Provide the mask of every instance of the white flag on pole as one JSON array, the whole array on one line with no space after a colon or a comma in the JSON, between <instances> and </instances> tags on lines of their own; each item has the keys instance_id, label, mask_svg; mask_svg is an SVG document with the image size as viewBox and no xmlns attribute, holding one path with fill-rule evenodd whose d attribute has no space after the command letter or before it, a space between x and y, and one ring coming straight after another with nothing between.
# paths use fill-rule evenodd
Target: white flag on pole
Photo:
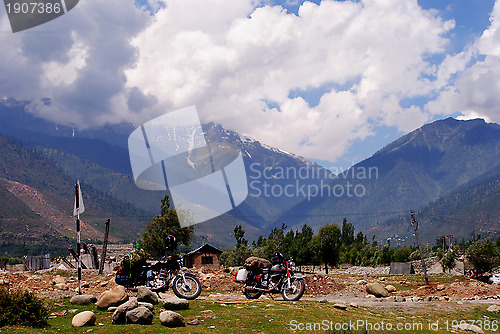
<instances>
[{"instance_id":1,"label":"white flag on pole","mask_svg":"<svg viewBox=\"0 0 500 334\"><path fill-rule=\"evenodd\" d=\"M77 216L85 211L85 209L83 201L81 188L79 182L80 181L77 181L76 186L75 196L74 211L74 216Z\"/></svg>"}]
</instances>

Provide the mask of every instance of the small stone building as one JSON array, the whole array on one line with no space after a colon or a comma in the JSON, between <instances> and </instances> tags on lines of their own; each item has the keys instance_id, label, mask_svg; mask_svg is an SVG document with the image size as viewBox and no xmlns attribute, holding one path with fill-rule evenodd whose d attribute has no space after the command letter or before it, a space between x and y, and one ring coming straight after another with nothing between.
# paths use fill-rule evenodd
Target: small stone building
<instances>
[{"instance_id":1,"label":"small stone building","mask_svg":"<svg viewBox=\"0 0 500 334\"><path fill-rule=\"evenodd\" d=\"M184 256L185 266L189 268L195 267L197 268L201 268L203 267L213 269L220 269L220 258L222 251L208 244L204 244L204 245L193 251L189 253Z\"/></svg>"},{"instance_id":2,"label":"small stone building","mask_svg":"<svg viewBox=\"0 0 500 334\"><path fill-rule=\"evenodd\" d=\"M390 267L390 271L389 274L415 274L415 271L412 263L410 262L392 262Z\"/></svg>"}]
</instances>

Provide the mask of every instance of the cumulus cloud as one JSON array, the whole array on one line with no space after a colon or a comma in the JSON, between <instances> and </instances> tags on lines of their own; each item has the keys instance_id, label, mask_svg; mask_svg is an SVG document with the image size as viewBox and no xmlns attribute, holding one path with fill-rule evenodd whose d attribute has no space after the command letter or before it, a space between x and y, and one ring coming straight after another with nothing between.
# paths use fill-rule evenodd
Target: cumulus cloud
<instances>
[{"instance_id":1,"label":"cumulus cloud","mask_svg":"<svg viewBox=\"0 0 500 334\"><path fill-rule=\"evenodd\" d=\"M0 54L0 88L5 95L34 101L28 109L50 119L83 127L123 121L143 122L169 111L195 104L203 121L213 121L258 139L267 144L311 158L333 161L345 153L351 142L370 136L378 125L394 126L403 131L412 130L439 113L451 113L454 108L449 106L443 112L442 102L455 99L460 89L474 89L481 68L461 77L460 86L454 86L454 82L473 56L475 51L447 57L442 64L431 63L430 56L445 54L448 33L454 29L454 22L441 19L436 11L423 10L416 0L365 0L357 2L324 0L319 5L307 1L301 4L297 14L290 14L282 7L255 0L142 0L143 6L135 6L132 0L95 0L82 2L68 14L38 28L16 34L0 33L0 42L7 47ZM442 96L424 109L404 102L416 98L438 93ZM468 98L471 111L482 112L473 104L486 106L496 102L476 95ZM494 54L496 43L485 33L482 48ZM5 14L0 14L0 29L6 32ZM310 91L318 95L315 103L305 97ZM496 35L493 19L490 35ZM39 99L49 97L50 103Z\"/></svg>"},{"instance_id":2,"label":"cumulus cloud","mask_svg":"<svg viewBox=\"0 0 500 334\"><path fill-rule=\"evenodd\" d=\"M320 5L304 1L296 15L289 14L280 6L251 7L252 1L234 1L228 6L227 2L199 0L171 0L166 7L158 12L153 23L133 41L141 53L136 67L127 72L128 83L158 97L161 108L178 108L190 104L196 104L205 120L216 121L274 146L312 158L334 160L344 153L350 142L370 135L374 126L381 125L395 126L404 131L410 130L429 119L429 115L417 107L401 107L401 100L428 94L436 89L426 76L435 74L436 68L426 60L430 55L444 52L447 40L444 36L454 27L454 21L443 21L433 12L422 10L416 1L367 0L359 2L322 1ZM292 91L306 91L325 87L325 91L318 105L311 105L302 98L290 95ZM326 88L348 85L344 89ZM201 8L201 16L193 8Z\"/></svg>"},{"instance_id":3,"label":"cumulus cloud","mask_svg":"<svg viewBox=\"0 0 500 334\"><path fill-rule=\"evenodd\" d=\"M427 107L433 114L446 114L461 113L460 119L482 118L487 121L500 122L500 97L498 93L500 86L498 79L500 75L500 4L497 0L490 17L491 24L476 41L460 54L448 57L441 67L441 72L455 80L450 80L436 100L429 103Z\"/></svg>"},{"instance_id":4,"label":"cumulus cloud","mask_svg":"<svg viewBox=\"0 0 500 334\"><path fill-rule=\"evenodd\" d=\"M0 41L4 47L0 56L0 88L3 94L20 99L34 101L27 107L30 111L45 118L83 128L111 121L124 120L131 111L124 109L118 111L111 108L112 100L127 90L124 70L134 65L139 52L130 43L130 39L145 28L150 20L149 15L137 9L132 3L119 0L106 1L82 1L75 9L59 18L41 26L15 34L7 33L10 28L3 24ZM1 22L8 22L6 14L2 13ZM51 104L41 100L42 98L50 98Z\"/></svg>"}]
</instances>

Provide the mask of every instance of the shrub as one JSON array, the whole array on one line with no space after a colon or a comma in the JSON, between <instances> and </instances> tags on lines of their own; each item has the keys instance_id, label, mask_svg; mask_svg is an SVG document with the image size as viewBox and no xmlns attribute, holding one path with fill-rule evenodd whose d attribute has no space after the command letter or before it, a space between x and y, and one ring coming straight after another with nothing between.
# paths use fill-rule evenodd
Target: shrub
<instances>
[{"instance_id":1,"label":"shrub","mask_svg":"<svg viewBox=\"0 0 500 334\"><path fill-rule=\"evenodd\" d=\"M393 261L396 262L408 262L409 260L410 254L411 256L412 251L410 248L404 247L402 248L400 248L394 251L393 256Z\"/></svg>"},{"instance_id":2,"label":"shrub","mask_svg":"<svg viewBox=\"0 0 500 334\"><path fill-rule=\"evenodd\" d=\"M445 254L441 260L441 262L442 266L445 271L447 270L451 272L451 270L455 268L455 261L458 257L458 252L454 250L451 250Z\"/></svg>"},{"instance_id":3,"label":"shrub","mask_svg":"<svg viewBox=\"0 0 500 334\"><path fill-rule=\"evenodd\" d=\"M17 325L33 327L43 327L47 325L48 309L44 304L43 300L35 296L32 292L22 291L17 291L11 292L4 288L0 288L0 315L0 327L7 326Z\"/></svg>"},{"instance_id":4,"label":"shrub","mask_svg":"<svg viewBox=\"0 0 500 334\"><path fill-rule=\"evenodd\" d=\"M500 263L500 257L495 247L495 245L491 239L486 239L483 241L479 240L475 242L468 248L466 253L469 261L477 273L484 273L489 271L495 267Z\"/></svg>"}]
</instances>

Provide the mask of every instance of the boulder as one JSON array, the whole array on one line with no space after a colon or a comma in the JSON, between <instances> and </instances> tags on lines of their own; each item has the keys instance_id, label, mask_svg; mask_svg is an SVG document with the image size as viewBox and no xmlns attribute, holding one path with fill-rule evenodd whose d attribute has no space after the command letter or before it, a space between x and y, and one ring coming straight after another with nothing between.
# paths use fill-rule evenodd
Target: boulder
<instances>
[{"instance_id":1,"label":"boulder","mask_svg":"<svg viewBox=\"0 0 500 334\"><path fill-rule=\"evenodd\" d=\"M126 313L129 311L138 307L138 303L136 298L133 298L117 307L112 316L112 323L115 324L122 324L126 322Z\"/></svg>"},{"instance_id":2,"label":"boulder","mask_svg":"<svg viewBox=\"0 0 500 334\"><path fill-rule=\"evenodd\" d=\"M139 302L143 302L150 303L154 305L158 304L158 295L154 292L153 292L146 287L145 286L141 286L138 288L137 299Z\"/></svg>"},{"instance_id":3,"label":"boulder","mask_svg":"<svg viewBox=\"0 0 500 334\"><path fill-rule=\"evenodd\" d=\"M392 285L386 285L386 287L385 287L387 291L391 293L391 292L395 292L398 290Z\"/></svg>"},{"instance_id":4,"label":"boulder","mask_svg":"<svg viewBox=\"0 0 500 334\"><path fill-rule=\"evenodd\" d=\"M144 307L138 307L126 312L126 323L141 324L151 324L153 320L153 314L148 308Z\"/></svg>"},{"instance_id":5,"label":"boulder","mask_svg":"<svg viewBox=\"0 0 500 334\"><path fill-rule=\"evenodd\" d=\"M467 323L461 323L461 324L451 327L456 330L459 329L463 331L469 331L480 334L483 334L484 332L480 327Z\"/></svg>"},{"instance_id":6,"label":"boulder","mask_svg":"<svg viewBox=\"0 0 500 334\"><path fill-rule=\"evenodd\" d=\"M437 296L428 296L424 298L425 303L426 302L430 302L439 301L439 297Z\"/></svg>"},{"instance_id":7,"label":"boulder","mask_svg":"<svg viewBox=\"0 0 500 334\"><path fill-rule=\"evenodd\" d=\"M406 302L406 298L402 296L394 296L395 303L396 302Z\"/></svg>"},{"instance_id":8,"label":"boulder","mask_svg":"<svg viewBox=\"0 0 500 334\"><path fill-rule=\"evenodd\" d=\"M366 285L366 289L367 293L371 294L378 298L383 297L387 297L389 294L386 288L380 284L378 283L369 283Z\"/></svg>"},{"instance_id":9,"label":"boulder","mask_svg":"<svg viewBox=\"0 0 500 334\"><path fill-rule=\"evenodd\" d=\"M176 297L170 297L162 300L163 306L166 310L181 310L188 309L189 307L189 301L184 299L180 299Z\"/></svg>"},{"instance_id":10,"label":"boulder","mask_svg":"<svg viewBox=\"0 0 500 334\"><path fill-rule=\"evenodd\" d=\"M53 282L54 286L56 284L65 284L66 282L65 278L61 277L63 276L57 275L53 278L52 284Z\"/></svg>"},{"instance_id":11,"label":"boulder","mask_svg":"<svg viewBox=\"0 0 500 334\"><path fill-rule=\"evenodd\" d=\"M94 303L98 300L97 299L94 295L83 294L81 295L75 295L70 299L70 303L75 304L82 305L86 305Z\"/></svg>"},{"instance_id":12,"label":"boulder","mask_svg":"<svg viewBox=\"0 0 500 334\"><path fill-rule=\"evenodd\" d=\"M337 303L332 306L335 308L337 308L343 310L347 309L347 305L339 303Z\"/></svg>"},{"instance_id":13,"label":"boulder","mask_svg":"<svg viewBox=\"0 0 500 334\"><path fill-rule=\"evenodd\" d=\"M129 298L124 287L122 286L116 286L114 289L105 291L99 298L96 303L96 306L100 309L106 309L112 306L116 306L120 305L128 300Z\"/></svg>"},{"instance_id":14,"label":"boulder","mask_svg":"<svg viewBox=\"0 0 500 334\"><path fill-rule=\"evenodd\" d=\"M61 290L69 290L69 286L68 288L67 284L63 283L58 283L56 284L55 285L56 289Z\"/></svg>"},{"instance_id":15,"label":"boulder","mask_svg":"<svg viewBox=\"0 0 500 334\"><path fill-rule=\"evenodd\" d=\"M154 305L150 303L142 302L138 302L138 306L141 307L141 306L144 307L148 308L151 311L155 310L154 309Z\"/></svg>"},{"instance_id":16,"label":"boulder","mask_svg":"<svg viewBox=\"0 0 500 334\"><path fill-rule=\"evenodd\" d=\"M179 314L175 312L171 311L165 311L161 313L159 317L160 321L163 326L172 327L184 327L185 325L185 321L183 317Z\"/></svg>"},{"instance_id":17,"label":"boulder","mask_svg":"<svg viewBox=\"0 0 500 334\"><path fill-rule=\"evenodd\" d=\"M75 327L92 326L95 324L96 318L95 314L91 311L85 311L75 315L72 320L72 325Z\"/></svg>"},{"instance_id":18,"label":"boulder","mask_svg":"<svg viewBox=\"0 0 500 334\"><path fill-rule=\"evenodd\" d=\"M439 291L443 291L445 288L445 286L441 284L439 285L437 285L436 290Z\"/></svg>"},{"instance_id":19,"label":"boulder","mask_svg":"<svg viewBox=\"0 0 500 334\"><path fill-rule=\"evenodd\" d=\"M359 280L356 282L356 284L361 285L367 284L367 281L363 279Z\"/></svg>"},{"instance_id":20,"label":"boulder","mask_svg":"<svg viewBox=\"0 0 500 334\"><path fill-rule=\"evenodd\" d=\"M186 323L189 325L199 325L200 323L199 319L194 319L188 322Z\"/></svg>"},{"instance_id":21,"label":"boulder","mask_svg":"<svg viewBox=\"0 0 500 334\"><path fill-rule=\"evenodd\" d=\"M500 313L500 306L498 305L492 305L488 307L487 311L490 312L496 313Z\"/></svg>"}]
</instances>

